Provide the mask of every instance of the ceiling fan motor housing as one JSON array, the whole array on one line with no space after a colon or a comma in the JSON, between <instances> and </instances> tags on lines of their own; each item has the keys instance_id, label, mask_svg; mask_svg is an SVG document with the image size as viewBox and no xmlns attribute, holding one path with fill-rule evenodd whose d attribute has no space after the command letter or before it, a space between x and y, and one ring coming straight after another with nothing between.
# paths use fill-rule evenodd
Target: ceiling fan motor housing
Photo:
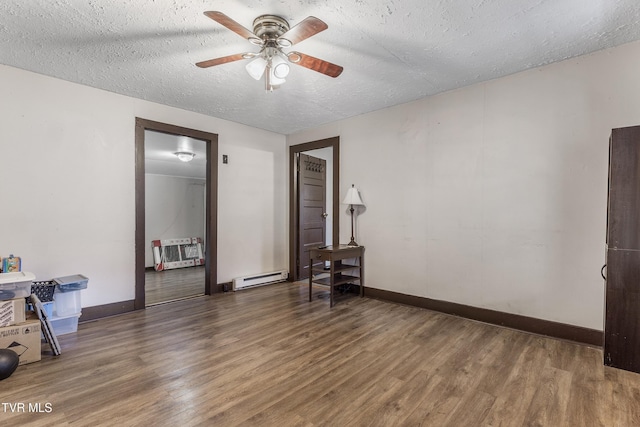
<instances>
[{"instance_id":1,"label":"ceiling fan motor housing","mask_svg":"<svg viewBox=\"0 0 640 427\"><path fill-rule=\"evenodd\" d=\"M254 29L253 33L265 42L272 41L276 41L279 37L290 29L289 24L284 18L274 15L261 15L255 19L253 23Z\"/></svg>"}]
</instances>

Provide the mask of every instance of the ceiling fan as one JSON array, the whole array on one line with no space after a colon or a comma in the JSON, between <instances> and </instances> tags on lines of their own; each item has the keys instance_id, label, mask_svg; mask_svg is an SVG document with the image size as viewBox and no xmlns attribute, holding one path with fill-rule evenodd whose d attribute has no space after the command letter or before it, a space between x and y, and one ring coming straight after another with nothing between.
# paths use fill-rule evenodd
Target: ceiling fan
<instances>
[{"instance_id":1,"label":"ceiling fan","mask_svg":"<svg viewBox=\"0 0 640 427\"><path fill-rule=\"evenodd\" d=\"M256 80L260 80L265 75L265 90L270 91L284 83L289 71L289 63L293 63L334 78L339 76L343 71L343 67L296 51L286 53L281 49L290 47L328 28L328 25L316 17L310 16L291 28L285 19L276 15L261 15L253 21L253 33L221 12L215 11L206 11L205 15L239 35L260 48L259 53L245 52L195 63L198 67L205 68L245 59L254 59L246 65L246 71Z\"/></svg>"}]
</instances>

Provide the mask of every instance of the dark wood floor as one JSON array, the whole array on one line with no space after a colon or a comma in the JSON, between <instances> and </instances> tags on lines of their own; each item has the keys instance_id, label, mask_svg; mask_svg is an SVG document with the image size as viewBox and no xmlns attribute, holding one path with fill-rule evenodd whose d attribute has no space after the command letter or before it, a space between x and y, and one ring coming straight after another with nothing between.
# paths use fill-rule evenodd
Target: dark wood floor
<instances>
[{"instance_id":1,"label":"dark wood floor","mask_svg":"<svg viewBox=\"0 0 640 427\"><path fill-rule=\"evenodd\" d=\"M149 269L145 271L145 304L148 306L182 299L200 295L204 295L205 285L205 266L199 266L197 267L190 267L161 271L157 271Z\"/></svg>"},{"instance_id":2,"label":"dark wood floor","mask_svg":"<svg viewBox=\"0 0 640 427\"><path fill-rule=\"evenodd\" d=\"M324 288L315 289L313 302L309 302L306 285L285 283L223 294L180 301L80 325L77 333L60 337L63 354L56 359L45 350L42 362L22 366L9 378L0 383L0 402L50 403L51 413L0 413L1 425L66 426L392 426L640 426L640 375L603 367L601 349L550 339L415 308L346 295L330 311Z\"/></svg>"}]
</instances>

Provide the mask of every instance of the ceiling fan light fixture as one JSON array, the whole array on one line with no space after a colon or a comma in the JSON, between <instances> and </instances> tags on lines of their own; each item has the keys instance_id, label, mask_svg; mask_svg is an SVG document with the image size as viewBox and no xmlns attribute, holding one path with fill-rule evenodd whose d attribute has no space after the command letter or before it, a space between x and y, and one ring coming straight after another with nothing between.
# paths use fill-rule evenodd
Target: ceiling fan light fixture
<instances>
[{"instance_id":1,"label":"ceiling fan light fixture","mask_svg":"<svg viewBox=\"0 0 640 427\"><path fill-rule=\"evenodd\" d=\"M184 152L175 152L174 155L176 155L180 161L185 162L189 162L193 160L195 156L195 153L190 152L186 152L182 151Z\"/></svg>"},{"instance_id":2,"label":"ceiling fan light fixture","mask_svg":"<svg viewBox=\"0 0 640 427\"><path fill-rule=\"evenodd\" d=\"M275 78L284 80L288 76L290 69L289 65L285 59L279 54L277 54L272 57L271 62L271 68L273 71L273 75Z\"/></svg>"},{"instance_id":3,"label":"ceiling fan light fixture","mask_svg":"<svg viewBox=\"0 0 640 427\"><path fill-rule=\"evenodd\" d=\"M252 61L247 64L245 68L250 76L256 80L260 80L267 66L267 61L263 57L259 56Z\"/></svg>"},{"instance_id":4,"label":"ceiling fan light fixture","mask_svg":"<svg viewBox=\"0 0 640 427\"><path fill-rule=\"evenodd\" d=\"M286 18L276 15L260 15L253 21L253 31L249 30L220 11L206 11L205 15L255 45L261 47L260 53L241 53L212 59L195 63L199 68L206 68L224 64L244 59L251 59L250 63L246 65L247 71L254 80L259 80L264 77L266 90L271 91L283 84L290 71L290 62L333 78L337 77L343 72L343 67L299 52L284 53L281 49L290 47L303 41L327 29L328 25L318 18L309 16L291 28Z\"/></svg>"},{"instance_id":5,"label":"ceiling fan light fixture","mask_svg":"<svg viewBox=\"0 0 640 427\"><path fill-rule=\"evenodd\" d=\"M279 86L285 83L286 81L283 77L279 77L275 72L275 68L270 68L269 73L269 81L271 86Z\"/></svg>"}]
</instances>

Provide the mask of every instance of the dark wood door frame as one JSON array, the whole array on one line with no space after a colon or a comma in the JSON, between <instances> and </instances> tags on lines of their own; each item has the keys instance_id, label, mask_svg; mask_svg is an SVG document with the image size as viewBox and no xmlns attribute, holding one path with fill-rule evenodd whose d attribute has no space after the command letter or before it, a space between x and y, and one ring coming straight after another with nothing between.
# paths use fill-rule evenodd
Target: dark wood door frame
<instances>
[{"instance_id":1,"label":"dark wood door frame","mask_svg":"<svg viewBox=\"0 0 640 427\"><path fill-rule=\"evenodd\" d=\"M339 173L340 167L339 162L340 154L339 150L340 140L339 136L300 144L289 146L289 205L290 209L289 216L289 272L290 270L289 281L298 281L296 264L298 249L298 229L297 224L298 212L296 196L297 194L297 181L294 173L296 166L296 155L301 152L330 147L332 148L333 156L333 166L332 171L333 179L332 196L333 204L332 213L333 217L332 226L332 240L333 244L339 244L339 213L340 209L339 196Z\"/></svg>"},{"instance_id":2,"label":"dark wood door frame","mask_svg":"<svg viewBox=\"0 0 640 427\"><path fill-rule=\"evenodd\" d=\"M135 125L135 291L134 310L145 309L145 248L148 243L145 239L145 154L144 150L145 130L155 131L175 135L187 136L205 141L207 158L206 167L206 220L205 239L206 243L205 260L205 296L217 291L217 206L218 146L218 135L206 132L153 121L140 118L136 118Z\"/></svg>"}]
</instances>

